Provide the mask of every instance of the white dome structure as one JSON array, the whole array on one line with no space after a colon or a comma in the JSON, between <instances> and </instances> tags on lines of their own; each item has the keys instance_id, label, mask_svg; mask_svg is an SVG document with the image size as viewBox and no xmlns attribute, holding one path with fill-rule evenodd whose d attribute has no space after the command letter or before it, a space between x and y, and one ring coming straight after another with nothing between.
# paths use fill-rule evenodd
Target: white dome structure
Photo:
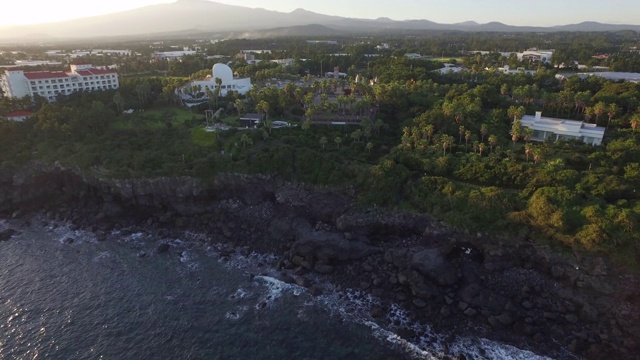
<instances>
[{"instance_id":1,"label":"white dome structure","mask_svg":"<svg viewBox=\"0 0 640 360\"><path fill-rule=\"evenodd\" d=\"M215 78L220 78L223 84L229 84L233 82L233 74L232 69L227 65L222 63L218 63L213 66L212 71L212 79L215 83Z\"/></svg>"},{"instance_id":2,"label":"white dome structure","mask_svg":"<svg viewBox=\"0 0 640 360\"><path fill-rule=\"evenodd\" d=\"M221 97L226 96L231 90L242 95L246 94L252 87L251 78L234 78L232 69L228 65L221 63L217 63L212 68L212 76L204 80L196 80L191 82L187 85L180 89L179 94L185 105L190 106L195 106L207 102L212 92L217 94ZM220 86L216 82L217 78L221 80ZM199 90L194 91L194 87Z\"/></svg>"}]
</instances>

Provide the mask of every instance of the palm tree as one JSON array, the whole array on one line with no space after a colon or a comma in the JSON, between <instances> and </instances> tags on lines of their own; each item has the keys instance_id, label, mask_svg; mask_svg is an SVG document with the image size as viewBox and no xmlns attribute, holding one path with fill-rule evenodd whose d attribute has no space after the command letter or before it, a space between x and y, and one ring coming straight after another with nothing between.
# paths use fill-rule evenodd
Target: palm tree
<instances>
[{"instance_id":1,"label":"palm tree","mask_svg":"<svg viewBox=\"0 0 640 360\"><path fill-rule=\"evenodd\" d=\"M528 143L531 139L533 135L533 129L526 127L528 128L524 128L523 133L523 139L528 145Z\"/></svg>"},{"instance_id":2,"label":"palm tree","mask_svg":"<svg viewBox=\"0 0 640 360\"><path fill-rule=\"evenodd\" d=\"M634 114L630 120L631 127L634 133L635 133L636 129L640 126L640 114Z\"/></svg>"},{"instance_id":3,"label":"palm tree","mask_svg":"<svg viewBox=\"0 0 640 360\"><path fill-rule=\"evenodd\" d=\"M373 147L374 146L372 142L368 142L366 145L366 149L370 155L370 153Z\"/></svg>"},{"instance_id":4,"label":"palm tree","mask_svg":"<svg viewBox=\"0 0 640 360\"><path fill-rule=\"evenodd\" d=\"M528 163L529 156L533 151L533 146L530 144L526 144L525 147L525 152L526 160Z\"/></svg>"},{"instance_id":5,"label":"palm tree","mask_svg":"<svg viewBox=\"0 0 640 360\"><path fill-rule=\"evenodd\" d=\"M589 123L594 115L594 111L593 107L585 107L584 112L585 121L588 123Z\"/></svg>"},{"instance_id":6,"label":"palm tree","mask_svg":"<svg viewBox=\"0 0 640 360\"><path fill-rule=\"evenodd\" d=\"M534 149L533 152L533 157L534 163L538 163L541 159L541 151L538 149Z\"/></svg>"},{"instance_id":7,"label":"palm tree","mask_svg":"<svg viewBox=\"0 0 640 360\"><path fill-rule=\"evenodd\" d=\"M481 142L485 141L484 140L485 135L486 136L488 132L488 128L486 124L482 124L480 129L481 137Z\"/></svg>"},{"instance_id":8,"label":"palm tree","mask_svg":"<svg viewBox=\"0 0 640 360\"><path fill-rule=\"evenodd\" d=\"M256 110L259 112L264 114L265 118L265 120L268 116L269 109L270 107L269 103L264 100L260 100L256 106Z\"/></svg>"},{"instance_id":9,"label":"palm tree","mask_svg":"<svg viewBox=\"0 0 640 360\"><path fill-rule=\"evenodd\" d=\"M451 136L444 134L440 136L440 142L443 149L443 155L446 156L446 152L447 148L450 148L454 141L454 138Z\"/></svg>"},{"instance_id":10,"label":"palm tree","mask_svg":"<svg viewBox=\"0 0 640 360\"><path fill-rule=\"evenodd\" d=\"M404 127L406 128L403 128L403 134L401 138L401 143L403 148L407 149L411 149L412 135L411 137L412 132L412 129L408 127Z\"/></svg>"},{"instance_id":11,"label":"palm tree","mask_svg":"<svg viewBox=\"0 0 640 360\"><path fill-rule=\"evenodd\" d=\"M326 144L327 144L328 141L326 137L324 136L322 137L321 137L319 141L323 149L324 149Z\"/></svg>"},{"instance_id":12,"label":"palm tree","mask_svg":"<svg viewBox=\"0 0 640 360\"><path fill-rule=\"evenodd\" d=\"M253 143L251 138L246 134L243 134L240 139L240 141L243 145L243 149L245 148L247 144L251 144Z\"/></svg>"},{"instance_id":13,"label":"palm tree","mask_svg":"<svg viewBox=\"0 0 640 360\"><path fill-rule=\"evenodd\" d=\"M595 104L593 108L593 112L596 117L596 124L597 124L599 120L599 116L606 112L607 111L607 107L605 103L603 102L599 102Z\"/></svg>"},{"instance_id":14,"label":"palm tree","mask_svg":"<svg viewBox=\"0 0 640 360\"><path fill-rule=\"evenodd\" d=\"M520 120L516 118L513 123L512 128L510 133L512 137L512 150L514 149L515 145L515 144L521 135L522 132Z\"/></svg>"},{"instance_id":15,"label":"palm tree","mask_svg":"<svg viewBox=\"0 0 640 360\"><path fill-rule=\"evenodd\" d=\"M302 130L305 131L309 129L310 129L311 124L311 120L309 118L305 118L301 125Z\"/></svg>"},{"instance_id":16,"label":"palm tree","mask_svg":"<svg viewBox=\"0 0 640 360\"><path fill-rule=\"evenodd\" d=\"M609 126L611 121L616 115L619 109L618 108L617 104L613 103L611 103L607 109L607 113L608 119L606 127L607 129Z\"/></svg>"},{"instance_id":17,"label":"palm tree","mask_svg":"<svg viewBox=\"0 0 640 360\"><path fill-rule=\"evenodd\" d=\"M361 129L357 129L350 134L351 138L355 141L360 141L360 139L362 135L362 133Z\"/></svg>"},{"instance_id":18,"label":"palm tree","mask_svg":"<svg viewBox=\"0 0 640 360\"><path fill-rule=\"evenodd\" d=\"M273 122L271 119L265 117L264 123L264 127L268 129L268 133L271 134L271 133Z\"/></svg>"},{"instance_id":19,"label":"palm tree","mask_svg":"<svg viewBox=\"0 0 640 360\"><path fill-rule=\"evenodd\" d=\"M120 92L116 92L116 93L113 98L113 100L117 108L117 111L118 115L122 114L124 110L123 108L125 103L124 99L121 95Z\"/></svg>"},{"instance_id":20,"label":"palm tree","mask_svg":"<svg viewBox=\"0 0 640 360\"><path fill-rule=\"evenodd\" d=\"M507 112L507 113L510 119L513 119L514 122L521 119L524 115L526 111L524 107L522 106L518 107L514 106L510 106Z\"/></svg>"},{"instance_id":21,"label":"palm tree","mask_svg":"<svg viewBox=\"0 0 640 360\"><path fill-rule=\"evenodd\" d=\"M460 125L462 126L459 126L459 144L461 144L462 138L464 135L466 130L464 126Z\"/></svg>"},{"instance_id":22,"label":"palm tree","mask_svg":"<svg viewBox=\"0 0 640 360\"><path fill-rule=\"evenodd\" d=\"M470 139L471 141L472 136L472 132L470 130L466 130L465 133L465 151L467 151L468 147L468 143Z\"/></svg>"},{"instance_id":23,"label":"palm tree","mask_svg":"<svg viewBox=\"0 0 640 360\"><path fill-rule=\"evenodd\" d=\"M425 126L424 130L423 128L425 134L427 137L428 143L430 143L433 136L435 130L433 125L429 124L430 125Z\"/></svg>"},{"instance_id":24,"label":"palm tree","mask_svg":"<svg viewBox=\"0 0 640 360\"><path fill-rule=\"evenodd\" d=\"M384 125L384 123L381 119L377 119L374 123L373 125L374 131L377 134L379 134L381 129Z\"/></svg>"},{"instance_id":25,"label":"palm tree","mask_svg":"<svg viewBox=\"0 0 640 360\"><path fill-rule=\"evenodd\" d=\"M242 116L240 115L245 111L246 105L241 99L236 99L234 103L234 105L238 113L238 116Z\"/></svg>"},{"instance_id":26,"label":"palm tree","mask_svg":"<svg viewBox=\"0 0 640 360\"><path fill-rule=\"evenodd\" d=\"M480 143L478 141L474 141L473 146L473 150L475 155L476 154L478 150L479 146Z\"/></svg>"},{"instance_id":27,"label":"palm tree","mask_svg":"<svg viewBox=\"0 0 640 360\"><path fill-rule=\"evenodd\" d=\"M490 151L492 152L494 147L497 145L498 140L497 136L493 135L490 135L488 138L488 142L490 146Z\"/></svg>"},{"instance_id":28,"label":"palm tree","mask_svg":"<svg viewBox=\"0 0 640 360\"><path fill-rule=\"evenodd\" d=\"M338 137L335 138L334 141L336 143L338 150L340 149L340 145L342 142L342 138L338 136Z\"/></svg>"},{"instance_id":29,"label":"palm tree","mask_svg":"<svg viewBox=\"0 0 640 360\"><path fill-rule=\"evenodd\" d=\"M485 149L485 144L481 142L482 143L479 143L478 147L480 156L482 156L482 154Z\"/></svg>"}]
</instances>

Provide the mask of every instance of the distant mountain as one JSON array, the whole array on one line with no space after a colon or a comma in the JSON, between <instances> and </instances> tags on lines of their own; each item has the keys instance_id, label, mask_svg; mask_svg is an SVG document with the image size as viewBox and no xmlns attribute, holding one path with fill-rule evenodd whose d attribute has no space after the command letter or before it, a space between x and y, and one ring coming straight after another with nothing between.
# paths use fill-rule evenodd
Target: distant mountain
<instances>
[{"instance_id":1,"label":"distant mountain","mask_svg":"<svg viewBox=\"0 0 640 360\"><path fill-rule=\"evenodd\" d=\"M378 33L391 31L418 30L491 31L500 32L514 32L533 31L540 32L563 31L610 31L631 30L640 32L640 25L613 25L594 22L548 27L528 27L512 26L497 22L482 24L472 21L453 24L442 24L426 20L414 20L396 21L388 18L368 19L357 19L325 15L301 9L297 9L289 13L230 5L204 0L179 0L174 3L148 6L124 12L46 24L0 28L0 40L24 40L43 39L48 41L55 39L76 39L102 37L141 36L150 36L156 34L179 33L189 32L194 33L231 32L245 36L248 34L261 35L257 30L268 29L275 34L281 34L306 36L345 33Z\"/></svg>"},{"instance_id":2,"label":"distant mountain","mask_svg":"<svg viewBox=\"0 0 640 360\"><path fill-rule=\"evenodd\" d=\"M615 31L632 30L638 32L640 31L640 26L634 25L625 25L607 24L596 22L591 21L582 22L582 23L557 26L550 28L555 31L578 31L585 32L583 31L592 32L608 32Z\"/></svg>"},{"instance_id":3,"label":"distant mountain","mask_svg":"<svg viewBox=\"0 0 640 360\"><path fill-rule=\"evenodd\" d=\"M326 26L317 24L312 24L308 25L304 25L284 27L245 32L241 34L232 33L230 37L243 38L273 38L282 37L303 36L307 36L311 37L316 36L334 36L340 34L338 30L330 28Z\"/></svg>"}]
</instances>

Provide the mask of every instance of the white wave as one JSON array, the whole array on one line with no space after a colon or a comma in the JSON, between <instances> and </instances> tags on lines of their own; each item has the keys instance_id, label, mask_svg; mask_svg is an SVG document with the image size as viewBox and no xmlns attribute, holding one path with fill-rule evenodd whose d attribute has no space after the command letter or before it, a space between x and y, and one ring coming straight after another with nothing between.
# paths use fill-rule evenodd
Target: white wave
<instances>
[{"instance_id":1,"label":"white wave","mask_svg":"<svg viewBox=\"0 0 640 360\"><path fill-rule=\"evenodd\" d=\"M259 309L263 307L269 307L286 292L289 292L295 296L299 296L306 291L306 289L296 285L287 283L272 277L259 275L254 278L254 280L259 280L267 287L267 291L261 295L255 308Z\"/></svg>"},{"instance_id":2,"label":"white wave","mask_svg":"<svg viewBox=\"0 0 640 360\"><path fill-rule=\"evenodd\" d=\"M488 359L503 360L551 360L550 358L533 353L529 351L520 349L516 347L482 338L474 339L461 337L448 346L452 353L464 354L467 359L472 360Z\"/></svg>"},{"instance_id":3,"label":"white wave","mask_svg":"<svg viewBox=\"0 0 640 360\"><path fill-rule=\"evenodd\" d=\"M375 321L371 315L372 306L380 306L380 300L360 290L348 289L344 291L338 291L317 297L308 302L307 305L319 304L333 315L349 321L369 327L375 337L384 342L416 359L441 359L446 353L453 354L464 354L467 359L526 360L551 360L548 358L516 347L485 339L457 338L453 344L445 345L446 335L435 333L430 325L418 322L412 318L408 312L395 303L390 304L386 318L386 325ZM407 329L416 334L417 339L411 341L398 335L399 329Z\"/></svg>"},{"instance_id":4,"label":"white wave","mask_svg":"<svg viewBox=\"0 0 640 360\"><path fill-rule=\"evenodd\" d=\"M53 235L51 238L60 243L64 243L67 242L67 239L72 238L74 243L97 243L97 238L94 233L82 230L70 230L71 223L64 223L57 226L50 225L48 229Z\"/></svg>"},{"instance_id":5,"label":"white wave","mask_svg":"<svg viewBox=\"0 0 640 360\"><path fill-rule=\"evenodd\" d=\"M245 289L243 288L238 288L233 294L229 296L229 299L232 300L239 300L244 299L250 295L251 293Z\"/></svg>"},{"instance_id":6,"label":"white wave","mask_svg":"<svg viewBox=\"0 0 640 360\"><path fill-rule=\"evenodd\" d=\"M187 268L191 271L195 271L199 269L200 265L193 253L187 250L183 250L179 258L180 262L186 265Z\"/></svg>"},{"instance_id":7,"label":"white wave","mask_svg":"<svg viewBox=\"0 0 640 360\"><path fill-rule=\"evenodd\" d=\"M236 321L246 314L248 307L246 306L239 306L234 310L226 311L225 318L232 321Z\"/></svg>"},{"instance_id":8,"label":"white wave","mask_svg":"<svg viewBox=\"0 0 640 360\"><path fill-rule=\"evenodd\" d=\"M112 255L110 252L106 251L101 251L103 252L99 252L98 255L93 258L92 261L97 262L101 260L106 259L112 257Z\"/></svg>"}]
</instances>

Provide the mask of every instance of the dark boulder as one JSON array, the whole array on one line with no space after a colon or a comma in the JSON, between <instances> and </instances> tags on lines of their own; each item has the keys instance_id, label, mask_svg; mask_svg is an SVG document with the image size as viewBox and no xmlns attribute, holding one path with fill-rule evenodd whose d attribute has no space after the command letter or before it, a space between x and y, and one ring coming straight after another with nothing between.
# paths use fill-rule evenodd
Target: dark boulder
<instances>
[{"instance_id":1,"label":"dark boulder","mask_svg":"<svg viewBox=\"0 0 640 360\"><path fill-rule=\"evenodd\" d=\"M340 234L323 231L313 231L298 235L298 240L294 242L290 250L290 260L297 256L307 259L314 258L324 263L329 263L335 261L342 261L359 259L370 255L380 251L379 249L360 241L351 241L347 240Z\"/></svg>"},{"instance_id":2,"label":"dark boulder","mask_svg":"<svg viewBox=\"0 0 640 360\"><path fill-rule=\"evenodd\" d=\"M423 275L433 280L441 285L451 285L457 282L457 269L445 259L445 255L438 249L426 249L416 253L411 258L411 262L410 267L416 270Z\"/></svg>"},{"instance_id":3,"label":"dark boulder","mask_svg":"<svg viewBox=\"0 0 640 360\"><path fill-rule=\"evenodd\" d=\"M0 241L8 241L13 236L17 234L18 233L16 230L10 229L6 229L1 231L0 232Z\"/></svg>"},{"instance_id":4,"label":"dark boulder","mask_svg":"<svg viewBox=\"0 0 640 360\"><path fill-rule=\"evenodd\" d=\"M170 248L170 244L166 243L160 243L156 248L156 253L160 254L168 252Z\"/></svg>"}]
</instances>

